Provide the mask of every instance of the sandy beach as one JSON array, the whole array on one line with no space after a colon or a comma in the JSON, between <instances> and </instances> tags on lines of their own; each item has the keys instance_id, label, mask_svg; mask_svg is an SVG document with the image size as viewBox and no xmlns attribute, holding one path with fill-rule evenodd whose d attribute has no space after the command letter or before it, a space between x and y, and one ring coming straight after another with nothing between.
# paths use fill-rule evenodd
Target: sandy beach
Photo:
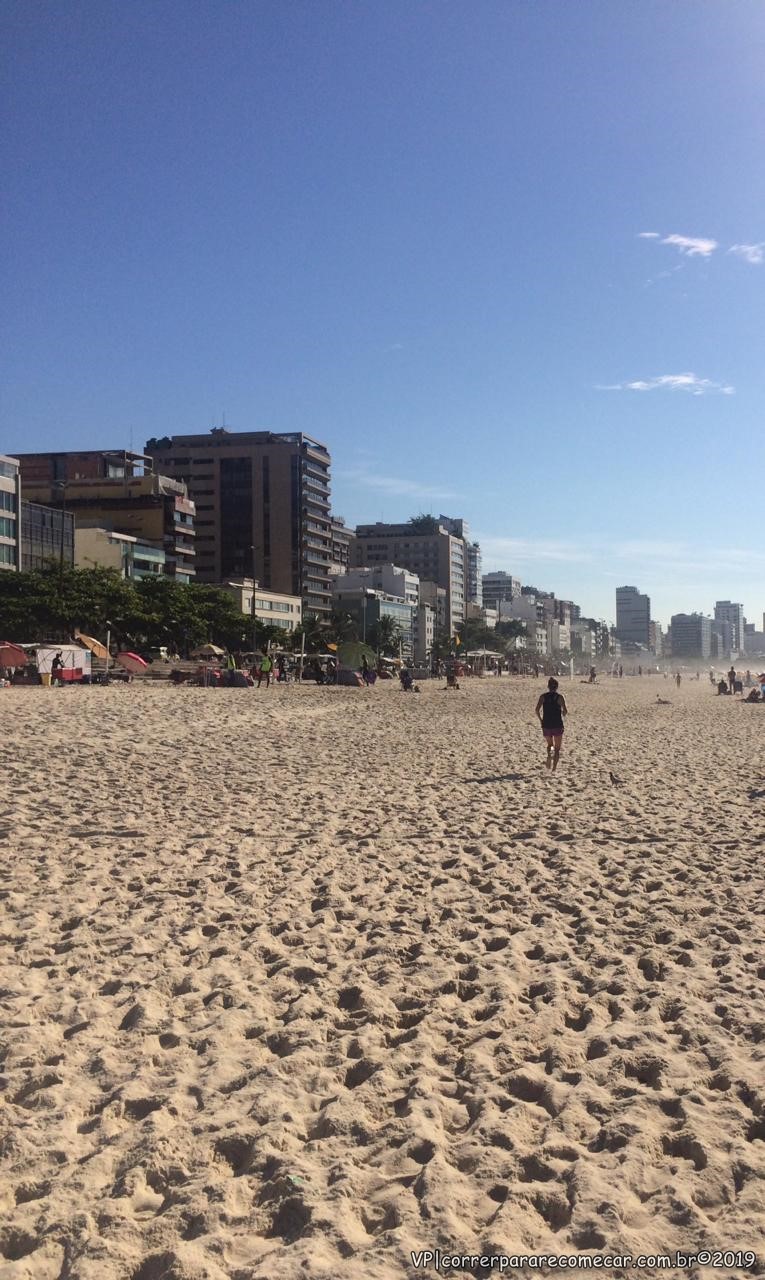
<instances>
[{"instance_id":1,"label":"sandy beach","mask_svg":"<svg viewBox=\"0 0 765 1280\"><path fill-rule=\"evenodd\" d=\"M714 696L709 684L648 679L561 684L570 706L560 774L548 777L534 705L544 681L484 678L450 694L436 681L414 696L385 685L366 691L290 687L256 691L131 686L72 690L3 690L0 941L0 1280L397 1280L418 1275L410 1253L621 1254L754 1250L765 1275L765 709ZM743 1276L731 1267L691 1267L685 1275Z\"/></svg>"}]
</instances>

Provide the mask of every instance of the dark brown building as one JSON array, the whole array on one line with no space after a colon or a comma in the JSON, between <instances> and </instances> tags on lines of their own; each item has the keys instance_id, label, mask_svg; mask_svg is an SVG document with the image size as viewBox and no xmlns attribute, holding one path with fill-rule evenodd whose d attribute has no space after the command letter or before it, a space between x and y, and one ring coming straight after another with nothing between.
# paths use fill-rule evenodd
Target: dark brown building
<instances>
[{"instance_id":1,"label":"dark brown building","mask_svg":"<svg viewBox=\"0 0 765 1280\"><path fill-rule=\"evenodd\" d=\"M196 506L198 579L211 583L253 577L267 590L302 597L304 614L326 615L331 611L330 566L332 555L330 504L330 454L324 445L301 433L233 432L220 428L206 434L178 435L147 441L146 449L159 472L184 481Z\"/></svg>"},{"instance_id":2,"label":"dark brown building","mask_svg":"<svg viewBox=\"0 0 765 1280\"><path fill-rule=\"evenodd\" d=\"M164 550L164 571L182 584L195 579L195 511L184 484L173 478L156 474L151 459L128 451L87 451L20 455L22 496L35 503L48 504L62 511L73 512L76 525L101 526L108 530L137 537L140 542Z\"/></svg>"}]
</instances>

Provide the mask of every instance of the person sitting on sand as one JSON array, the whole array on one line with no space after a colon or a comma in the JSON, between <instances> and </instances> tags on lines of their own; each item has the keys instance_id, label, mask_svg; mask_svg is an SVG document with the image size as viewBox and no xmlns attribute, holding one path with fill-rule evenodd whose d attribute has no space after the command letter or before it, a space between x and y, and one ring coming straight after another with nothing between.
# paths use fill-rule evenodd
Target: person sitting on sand
<instances>
[{"instance_id":1,"label":"person sitting on sand","mask_svg":"<svg viewBox=\"0 0 765 1280\"><path fill-rule=\"evenodd\" d=\"M723 695L728 695L730 691L726 682L723 678L718 683L717 688L718 696Z\"/></svg>"},{"instance_id":2,"label":"person sitting on sand","mask_svg":"<svg viewBox=\"0 0 765 1280\"><path fill-rule=\"evenodd\" d=\"M534 711L540 721L547 748L546 767L554 772L560 756L564 729L563 717L568 714L564 696L558 693L558 682L553 676L548 681L548 693L540 695Z\"/></svg>"},{"instance_id":3,"label":"person sitting on sand","mask_svg":"<svg viewBox=\"0 0 765 1280\"><path fill-rule=\"evenodd\" d=\"M760 702L760 691L756 688L752 688L747 696L743 701L751 703L754 702Z\"/></svg>"}]
</instances>

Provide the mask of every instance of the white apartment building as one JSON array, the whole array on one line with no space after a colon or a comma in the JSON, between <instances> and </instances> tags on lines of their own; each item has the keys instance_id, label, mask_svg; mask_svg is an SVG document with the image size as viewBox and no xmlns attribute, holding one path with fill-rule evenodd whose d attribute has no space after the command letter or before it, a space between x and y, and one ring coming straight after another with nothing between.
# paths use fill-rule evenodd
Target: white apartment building
<instances>
[{"instance_id":1,"label":"white apartment building","mask_svg":"<svg viewBox=\"0 0 765 1280\"><path fill-rule=\"evenodd\" d=\"M352 591L361 588L372 589L400 599L416 607L419 603L419 594L420 580L417 574L393 564L384 563L350 568L346 572L336 575L332 580L333 593Z\"/></svg>"},{"instance_id":2,"label":"white apartment building","mask_svg":"<svg viewBox=\"0 0 765 1280\"><path fill-rule=\"evenodd\" d=\"M0 571L5 570L17 571L21 569L20 557L21 545L20 517L21 511L20 462L15 458L0 454Z\"/></svg>"},{"instance_id":3,"label":"white apartment building","mask_svg":"<svg viewBox=\"0 0 765 1280\"><path fill-rule=\"evenodd\" d=\"M298 596L279 593L263 588L251 578L224 582L219 586L235 598L240 612L252 618L254 596L254 618L261 624L279 627L286 631L293 631L302 623L302 599Z\"/></svg>"}]
</instances>

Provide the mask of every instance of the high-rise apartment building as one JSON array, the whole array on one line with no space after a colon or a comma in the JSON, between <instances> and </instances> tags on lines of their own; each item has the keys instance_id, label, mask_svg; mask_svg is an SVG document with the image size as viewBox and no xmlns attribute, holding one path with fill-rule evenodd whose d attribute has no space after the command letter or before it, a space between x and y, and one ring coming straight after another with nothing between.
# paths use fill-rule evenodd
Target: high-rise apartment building
<instances>
[{"instance_id":1,"label":"high-rise apartment building","mask_svg":"<svg viewBox=\"0 0 765 1280\"><path fill-rule=\"evenodd\" d=\"M440 524L453 536L463 539L465 546L465 604L474 604L480 607L483 603L482 582L482 556L480 544L472 540L468 523L462 518L454 518L441 514L438 518Z\"/></svg>"},{"instance_id":2,"label":"high-rise apartment building","mask_svg":"<svg viewBox=\"0 0 765 1280\"><path fill-rule=\"evenodd\" d=\"M20 567L20 512L21 506L20 466L18 458L0 455L0 571L7 570L18 571Z\"/></svg>"},{"instance_id":3,"label":"high-rise apartment building","mask_svg":"<svg viewBox=\"0 0 765 1280\"><path fill-rule=\"evenodd\" d=\"M742 604L725 600L716 602L714 609L714 618L716 622L727 622L731 624L733 630L730 653L743 653L745 648L744 639L744 609Z\"/></svg>"},{"instance_id":4,"label":"high-rise apartment building","mask_svg":"<svg viewBox=\"0 0 765 1280\"><path fill-rule=\"evenodd\" d=\"M402 567L417 575L421 580L434 582L446 590L446 618L450 633L454 635L458 626L464 622L466 614L466 544L464 538L450 532L440 518L430 517L401 524L387 524L357 525L355 551L356 564L360 566L391 563Z\"/></svg>"},{"instance_id":5,"label":"high-rise apartment building","mask_svg":"<svg viewBox=\"0 0 765 1280\"><path fill-rule=\"evenodd\" d=\"M521 580L512 576L504 571L497 571L482 575L482 598L485 608L497 609L500 603L509 602L520 596L522 587Z\"/></svg>"},{"instance_id":6,"label":"high-rise apartment building","mask_svg":"<svg viewBox=\"0 0 765 1280\"><path fill-rule=\"evenodd\" d=\"M711 636L712 620L698 613L673 615L671 619L671 654L673 659L685 657L690 658L709 658L711 650Z\"/></svg>"},{"instance_id":7,"label":"high-rise apartment building","mask_svg":"<svg viewBox=\"0 0 765 1280\"><path fill-rule=\"evenodd\" d=\"M631 586L624 586L616 589L616 635L620 641L641 645L648 648L650 644L650 597L639 592L638 588Z\"/></svg>"},{"instance_id":8,"label":"high-rise apartment building","mask_svg":"<svg viewBox=\"0 0 765 1280\"><path fill-rule=\"evenodd\" d=\"M347 572L354 563L352 548L355 538L355 530L347 526L341 516L331 515L331 551L330 570L333 575Z\"/></svg>"},{"instance_id":9,"label":"high-rise apartment building","mask_svg":"<svg viewBox=\"0 0 765 1280\"><path fill-rule=\"evenodd\" d=\"M198 578L205 582L219 582L253 576L265 589L302 598L303 614L328 615L331 609L332 524L330 514L330 454L325 446L303 433L233 432L220 428L206 434L178 435L147 441L146 450L162 473L183 479L196 506Z\"/></svg>"}]
</instances>

